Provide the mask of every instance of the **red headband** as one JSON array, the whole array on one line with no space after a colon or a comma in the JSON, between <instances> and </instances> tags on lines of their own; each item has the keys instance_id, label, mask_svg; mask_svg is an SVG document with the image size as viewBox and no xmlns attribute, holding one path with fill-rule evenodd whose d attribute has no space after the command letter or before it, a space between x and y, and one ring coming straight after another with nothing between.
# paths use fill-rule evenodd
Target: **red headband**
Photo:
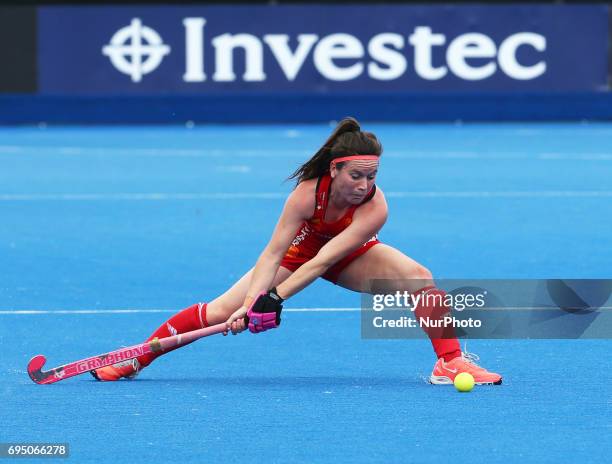
<instances>
[{"instance_id":1,"label":"red headband","mask_svg":"<svg viewBox=\"0 0 612 464\"><path fill-rule=\"evenodd\" d=\"M355 154L357 155L352 155L333 159L330 164L334 165L340 162L356 160L379 160L380 157L375 155L363 155Z\"/></svg>"}]
</instances>

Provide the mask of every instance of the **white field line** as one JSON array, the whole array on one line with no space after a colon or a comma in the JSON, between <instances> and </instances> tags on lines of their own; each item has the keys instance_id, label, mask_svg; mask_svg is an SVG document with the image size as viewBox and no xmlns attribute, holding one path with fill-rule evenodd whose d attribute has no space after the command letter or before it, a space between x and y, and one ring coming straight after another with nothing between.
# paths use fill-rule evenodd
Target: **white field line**
<instances>
[{"instance_id":1,"label":"white field line","mask_svg":"<svg viewBox=\"0 0 612 464\"><path fill-rule=\"evenodd\" d=\"M257 193L239 192L234 193L228 192L220 192L216 193L73 193L17 194L0 194L0 201L161 201L182 200L186 201L199 200L244 200L248 199L265 200L276 200L285 199L289 192L261 192ZM412 198L605 198L612 197L612 190L542 190L540 191L413 191L385 192L386 197L399 199Z\"/></svg>"},{"instance_id":2,"label":"white field line","mask_svg":"<svg viewBox=\"0 0 612 464\"><path fill-rule=\"evenodd\" d=\"M111 309L107 310L99 309L84 309L82 310L0 310L0 315L28 315L67 314L71 315L88 314L129 314L152 313L176 313L177 310L161 309ZM360 308L285 308L283 312L353 312L360 311Z\"/></svg>"},{"instance_id":3,"label":"white field line","mask_svg":"<svg viewBox=\"0 0 612 464\"><path fill-rule=\"evenodd\" d=\"M251 149L247 150L243 149L230 150L224 149L156 148L87 147L71 146L32 146L0 145L0 154L10 154L42 156L52 155L75 156L73 155L84 156L90 155L97 156L126 156L149 157L178 157L211 158L220 157L225 158L238 156L243 157L302 157L306 158L315 154L305 150L277 149Z\"/></svg>"},{"instance_id":4,"label":"white field line","mask_svg":"<svg viewBox=\"0 0 612 464\"><path fill-rule=\"evenodd\" d=\"M297 157L306 159L314 153L308 150L284 149L208 149L186 148L154 148L94 147L70 146L42 146L0 145L0 154L38 156L54 155L69 156L121 156L154 157L225 158L231 157L278 158ZM481 152L459 151L431 152L404 152L391 151L383 153L385 158L413 159L443 159L478 160L505 159L509 160L522 159L532 159L548 161L569 160L604 161L612 161L612 153L608 152L600 153L538 153L493 151L485 153Z\"/></svg>"},{"instance_id":5,"label":"white field line","mask_svg":"<svg viewBox=\"0 0 612 464\"><path fill-rule=\"evenodd\" d=\"M275 192L249 193L231 193L226 193L117 193L67 194L58 193L44 194L0 194L0 201L30 201L45 200L68 201L88 201L111 200L144 201L187 200L232 200L255 199L285 199L289 193Z\"/></svg>"},{"instance_id":6,"label":"white field line","mask_svg":"<svg viewBox=\"0 0 612 464\"><path fill-rule=\"evenodd\" d=\"M0 315L57 315L64 314L71 315L94 314L132 314L155 313L162 313L173 314L178 310L160 309L111 309L107 310L99 309L84 309L82 310L0 310ZM350 308L344 307L335 308L287 308L282 310L285 312L294 312L298 313L317 312L360 312L363 308L354 307ZM531 311L540 310L552 310L556 311L560 308L546 306L540 307L488 307L482 311L510 311L527 310ZM612 310L612 306L605 306L603 307L595 307L583 308L587 310L607 311ZM385 314L395 310L402 312L407 308L387 308ZM459 314L462 310L454 310Z\"/></svg>"}]
</instances>

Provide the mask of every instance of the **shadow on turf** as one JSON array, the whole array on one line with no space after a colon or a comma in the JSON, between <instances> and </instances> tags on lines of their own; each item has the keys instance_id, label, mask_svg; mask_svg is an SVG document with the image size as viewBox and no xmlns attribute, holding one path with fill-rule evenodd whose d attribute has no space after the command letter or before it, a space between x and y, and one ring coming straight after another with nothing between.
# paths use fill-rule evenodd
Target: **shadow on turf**
<instances>
[{"instance_id":1,"label":"shadow on turf","mask_svg":"<svg viewBox=\"0 0 612 464\"><path fill-rule=\"evenodd\" d=\"M423 385L423 380L419 377L410 378L402 377L387 377L325 376L301 377L281 376L270 377L256 376L210 377L203 377L177 378L139 378L132 381L120 381L124 383L129 382L135 384L146 383L148 387L151 383L170 384L195 384L202 386L220 387L225 386L245 386L266 388L283 386L288 387L303 388L339 386L344 387L367 388L373 387L380 388L394 388L398 386L405 386L418 384Z\"/></svg>"}]
</instances>

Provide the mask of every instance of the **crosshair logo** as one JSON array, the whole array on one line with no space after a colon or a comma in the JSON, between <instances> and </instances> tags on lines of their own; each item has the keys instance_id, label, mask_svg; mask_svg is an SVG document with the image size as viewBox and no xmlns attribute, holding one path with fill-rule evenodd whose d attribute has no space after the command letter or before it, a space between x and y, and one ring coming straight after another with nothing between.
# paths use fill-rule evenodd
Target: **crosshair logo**
<instances>
[{"instance_id":1,"label":"crosshair logo","mask_svg":"<svg viewBox=\"0 0 612 464\"><path fill-rule=\"evenodd\" d=\"M163 43L162 39L156 31L143 25L139 18L133 18L130 25L118 30L111 39L110 43L102 48L102 53L110 58L111 62L117 70L130 76L133 82L140 82L143 76L155 70L160 64L164 56L170 53L171 48Z\"/></svg>"}]
</instances>

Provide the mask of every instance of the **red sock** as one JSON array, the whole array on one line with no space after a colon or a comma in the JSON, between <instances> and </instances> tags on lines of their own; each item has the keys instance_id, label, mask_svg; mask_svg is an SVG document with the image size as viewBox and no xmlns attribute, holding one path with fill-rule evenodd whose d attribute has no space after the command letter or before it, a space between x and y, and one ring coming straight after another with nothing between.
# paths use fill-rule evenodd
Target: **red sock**
<instances>
[{"instance_id":1,"label":"red sock","mask_svg":"<svg viewBox=\"0 0 612 464\"><path fill-rule=\"evenodd\" d=\"M155 338L163 338L199 329L209 325L206 318L206 303L198 303L187 308L177 313L161 325L146 341L149 341ZM158 357L171 351L179 347L175 347L166 350L160 353L150 353L137 358L142 367L146 367L154 360Z\"/></svg>"},{"instance_id":2,"label":"red sock","mask_svg":"<svg viewBox=\"0 0 612 464\"><path fill-rule=\"evenodd\" d=\"M415 298L421 294L418 306L414 309L416 318L429 318L433 320L441 320L452 309L444 304L446 293L442 290L438 289L432 285L421 289L413 293ZM447 362L461 355L461 351L458 339L456 338L453 327L447 328L424 328L424 330L429 336L434 350L438 358L443 358Z\"/></svg>"}]
</instances>

